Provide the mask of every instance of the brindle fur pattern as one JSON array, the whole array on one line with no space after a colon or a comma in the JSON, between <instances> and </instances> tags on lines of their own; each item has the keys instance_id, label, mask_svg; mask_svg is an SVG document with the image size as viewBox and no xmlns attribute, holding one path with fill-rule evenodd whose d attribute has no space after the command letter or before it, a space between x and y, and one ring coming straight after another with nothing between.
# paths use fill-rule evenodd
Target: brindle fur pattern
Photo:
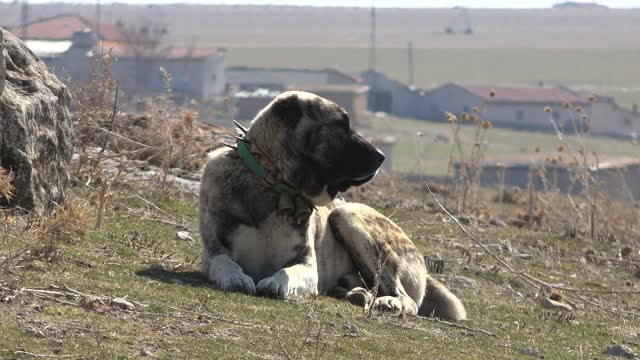
<instances>
[{"instance_id":1,"label":"brindle fur pattern","mask_svg":"<svg viewBox=\"0 0 640 360\"><path fill-rule=\"evenodd\" d=\"M376 309L443 317L459 321L466 317L465 309L459 300L441 284L429 276L422 256L403 230L385 216L365 205L334 200L338 192L364 183L374 175L384 159L381 153L351 129L347 113L334 103L312 94L303 92L286 92L276 98L256 116L246 136L263 167L271 174L275 174L300 190L315 206L309 218L299 223L291 221L281 209L282 195L274 191L271 185L251 172L233 149L221 148L212 153L202 179L200 202L200 228L203 245L203 271L211 282L221 289L281 298L321 294L344 297L356 304L366 305L373 295L366 289L372 287L377 278L380 287L373 305ZM380 258L385 266L379 269Z\"/></svg>"}]
</instances>

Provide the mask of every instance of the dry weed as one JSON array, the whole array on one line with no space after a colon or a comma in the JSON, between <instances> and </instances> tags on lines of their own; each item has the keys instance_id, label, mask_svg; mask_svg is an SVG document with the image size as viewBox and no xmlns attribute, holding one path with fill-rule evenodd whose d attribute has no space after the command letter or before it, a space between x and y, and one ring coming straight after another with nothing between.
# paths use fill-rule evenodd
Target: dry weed
<instances>
[{"instance_id":1,"label":"dry weed","mask_svg":"<svg viewBox=\"0 0 640 360\"><path fill-rule=\"evenodd\" d=\"M36 222L36 225L32 227L31 235L33 243L30 253L33 258L49 262L54 262L58 260L60 256L60 245L76 243L82 239L86 234L89 223L87 212L86 205L77 198L70 194L64 204L58 206L53 214Z\"/></svg>"},{"instance_id":2,"label":"dry weed","mask_svg":"<svg viewBox=\"0 0 640 360\"><path fill-rule=\"evenodd\" d=\"M0 165L0 198L5 198L3 199L10 200L13 196L14 188L12 184L10 179L9 172Z\"/></svg>"},{"instance_id":3,"label":"dry weed","mask_svg":"<svg viewBox=\"0 0 640 360\"><path fill-rule=\"evenodd\" d=\"M484 118L488 110L489 100L485 100L481 109L474 106L472 114L462 113L459 117L450 113L446 113L446 119L451 127L453 143L449 156L448 167L448 178L453 179L454 184L447 183L447 193L455 194L455 209L458 214L468 213L478 210L479 204L480 182L482 170L482 164L484 160L487 147L487 132L492 127L492 123ZM460 136L461 123L470 123L474 127L473 134L473 139L467 152ZM493 90L489 95L489 99L495 97ZM445 207L449 199L448 195L445 199ZM453 184L453 189L448 188Z\"/></svg>"}]
</instances>

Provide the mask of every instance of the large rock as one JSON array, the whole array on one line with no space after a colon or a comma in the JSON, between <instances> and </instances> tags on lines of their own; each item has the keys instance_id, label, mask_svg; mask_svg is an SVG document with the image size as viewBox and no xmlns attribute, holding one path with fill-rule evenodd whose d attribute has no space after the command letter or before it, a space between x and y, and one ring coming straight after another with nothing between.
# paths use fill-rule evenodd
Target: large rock
<instances>
[{"instance_id":1,"label":"large rock","mask_svg":"<svg viewBox=\"0 0 640 360\"><path fill-rule=\"evenodd\" d=\"M0 73L6 77L5 81L0 80L0 165L13 173L14 197L8 205L21 207L34 212L41 213L53 208L54 204L62 202L70 179L68 167L73 152L72 135L69 107L70 97L68 89L48 70L47 66L18 39L7 31L0 29L0 33L4 39L4 49L0 49ZM0 205L7 205L7 199L0 199Z\"/></svg>"}]
</instances>

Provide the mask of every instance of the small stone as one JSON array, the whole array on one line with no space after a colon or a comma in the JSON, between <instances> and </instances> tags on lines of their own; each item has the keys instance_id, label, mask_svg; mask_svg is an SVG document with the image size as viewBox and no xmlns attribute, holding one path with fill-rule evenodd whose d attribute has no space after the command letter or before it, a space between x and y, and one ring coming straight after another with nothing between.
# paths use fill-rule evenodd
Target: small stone
<instances>
[{"instance_id":1,"label":"small stone","mask_svg":"<svg viewBox=\"0 0 640 360\"><path fill-rule=\"evenodd\" d=\"M49 343L50 346L55 347L62 347L63 345L63 341L58 339L52 339Z\"/></svg>"},{"instance_id":2,"label":"small stone","mask_svg":"<svg viewBox=\"0 0 640 360\"><path fill-rule=\"evenodd\" d=\"M144 347L140 349L140 355L146 357L153 357L153 355L149 350Z\"/></svg>"},{"instance_id":3,"label":"small stone","mask_svg":"<svg viewBox=\"0 0 640 360\"><path fill-rule=\"evenodd\" d=\"M496 227L506 227L507 225L504 221L499 218L495 217L490 219L489 224Z\"/></svg>"},{"instance_id":4,"label":"small stone","mask_svg":"<svg viewBox=\"0 0 640 360\"><path fill-rule=\"evenodd\" d=\"M527 349L522 349L520 352L521 354L534 357L541 357L541 354L539 350L531 348L525 348Z\"/></svg>"},{"instance_id":5,"label":"small stone","mask_svg":"<svg viewBox=\"0 0 640 360\"><path fill-rule=\"evenodd\" d=\"M178 231L176 234L176 238L179 240L190 242L193 242L193 238L189 232L185 231Z\"/></svg>"},{"instance_id":6,"label":"small stone","mask_svg":"<svg viewBox=\"0 0 640 360\"><path fill-rule=\"evenodd\" d=\"M130 311L134 311L135 309L135 305L130 302L122 298L113 298L111 302L111 306L114 307L124 310Z\"/></svg>"},{"instance_id":7,"label":"small stone","mask_svg":"<svg viewBox=\"0 0 640 360\"><path fill-rule=\"evenodd\" d=\"M359 328L354 324L345 324L343 327L344 330L349 331L349 332L354 334L359 332Z\"/></svg>"},{"instance_id":8,"label":"small stone","mask_svg":"<svg viewBox=\"0 0 640 360\"><path fill-rule=\"evenodd\" d=\"M330 322L327 323L327 326L331 328L335 328L337 327L336 323L330 321Z\"/></svg>"},{"instance_id":9,"label":"small stone","mask_svg":"<svg viewBox=\"0 0 640 360\"><path fill-rule=\"evenodd\" d=\"M611 345L606 348L603 352L603 354L615 357L629 358L633 358L637 356L636 355L634 351L629 347L625 345Z\"/></svg>"}]
</instances>

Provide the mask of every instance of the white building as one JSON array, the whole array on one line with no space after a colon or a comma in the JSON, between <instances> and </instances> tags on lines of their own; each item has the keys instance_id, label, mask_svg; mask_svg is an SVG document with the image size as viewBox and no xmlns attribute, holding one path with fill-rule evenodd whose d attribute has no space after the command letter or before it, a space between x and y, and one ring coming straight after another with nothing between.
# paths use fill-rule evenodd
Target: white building
<instances>
[{"instance_id":1,"label":"white building","mask_svg":"<svg viewBox=\"0 0 640 360\"><path fill-rule=\"evenodd\" d=\"M535 130L540 129L552 129L552 120L566 131L573 131L574 124L579 128L588 122L593 134L609 135L623 137L635 137L640 129L640 116L638 112L621 108L612 98L595 95L594 102L589 101L589 95L561 87L529 86L502 86L447 84L431 90L425 94L422 101L426 110L425 117L434 120L443 119L446 111L454 114L471 113L474 107L487 108L483 118L492 122L496 125L514 128ZM581 115L587 115L589 119L582 122ZM575 111L578 106L584 110L581 114ZM571 105L570 110L563 107L567 103ZM545 107L550 107L551 113L545 112Z\"/></svg>"}]
</instances>

